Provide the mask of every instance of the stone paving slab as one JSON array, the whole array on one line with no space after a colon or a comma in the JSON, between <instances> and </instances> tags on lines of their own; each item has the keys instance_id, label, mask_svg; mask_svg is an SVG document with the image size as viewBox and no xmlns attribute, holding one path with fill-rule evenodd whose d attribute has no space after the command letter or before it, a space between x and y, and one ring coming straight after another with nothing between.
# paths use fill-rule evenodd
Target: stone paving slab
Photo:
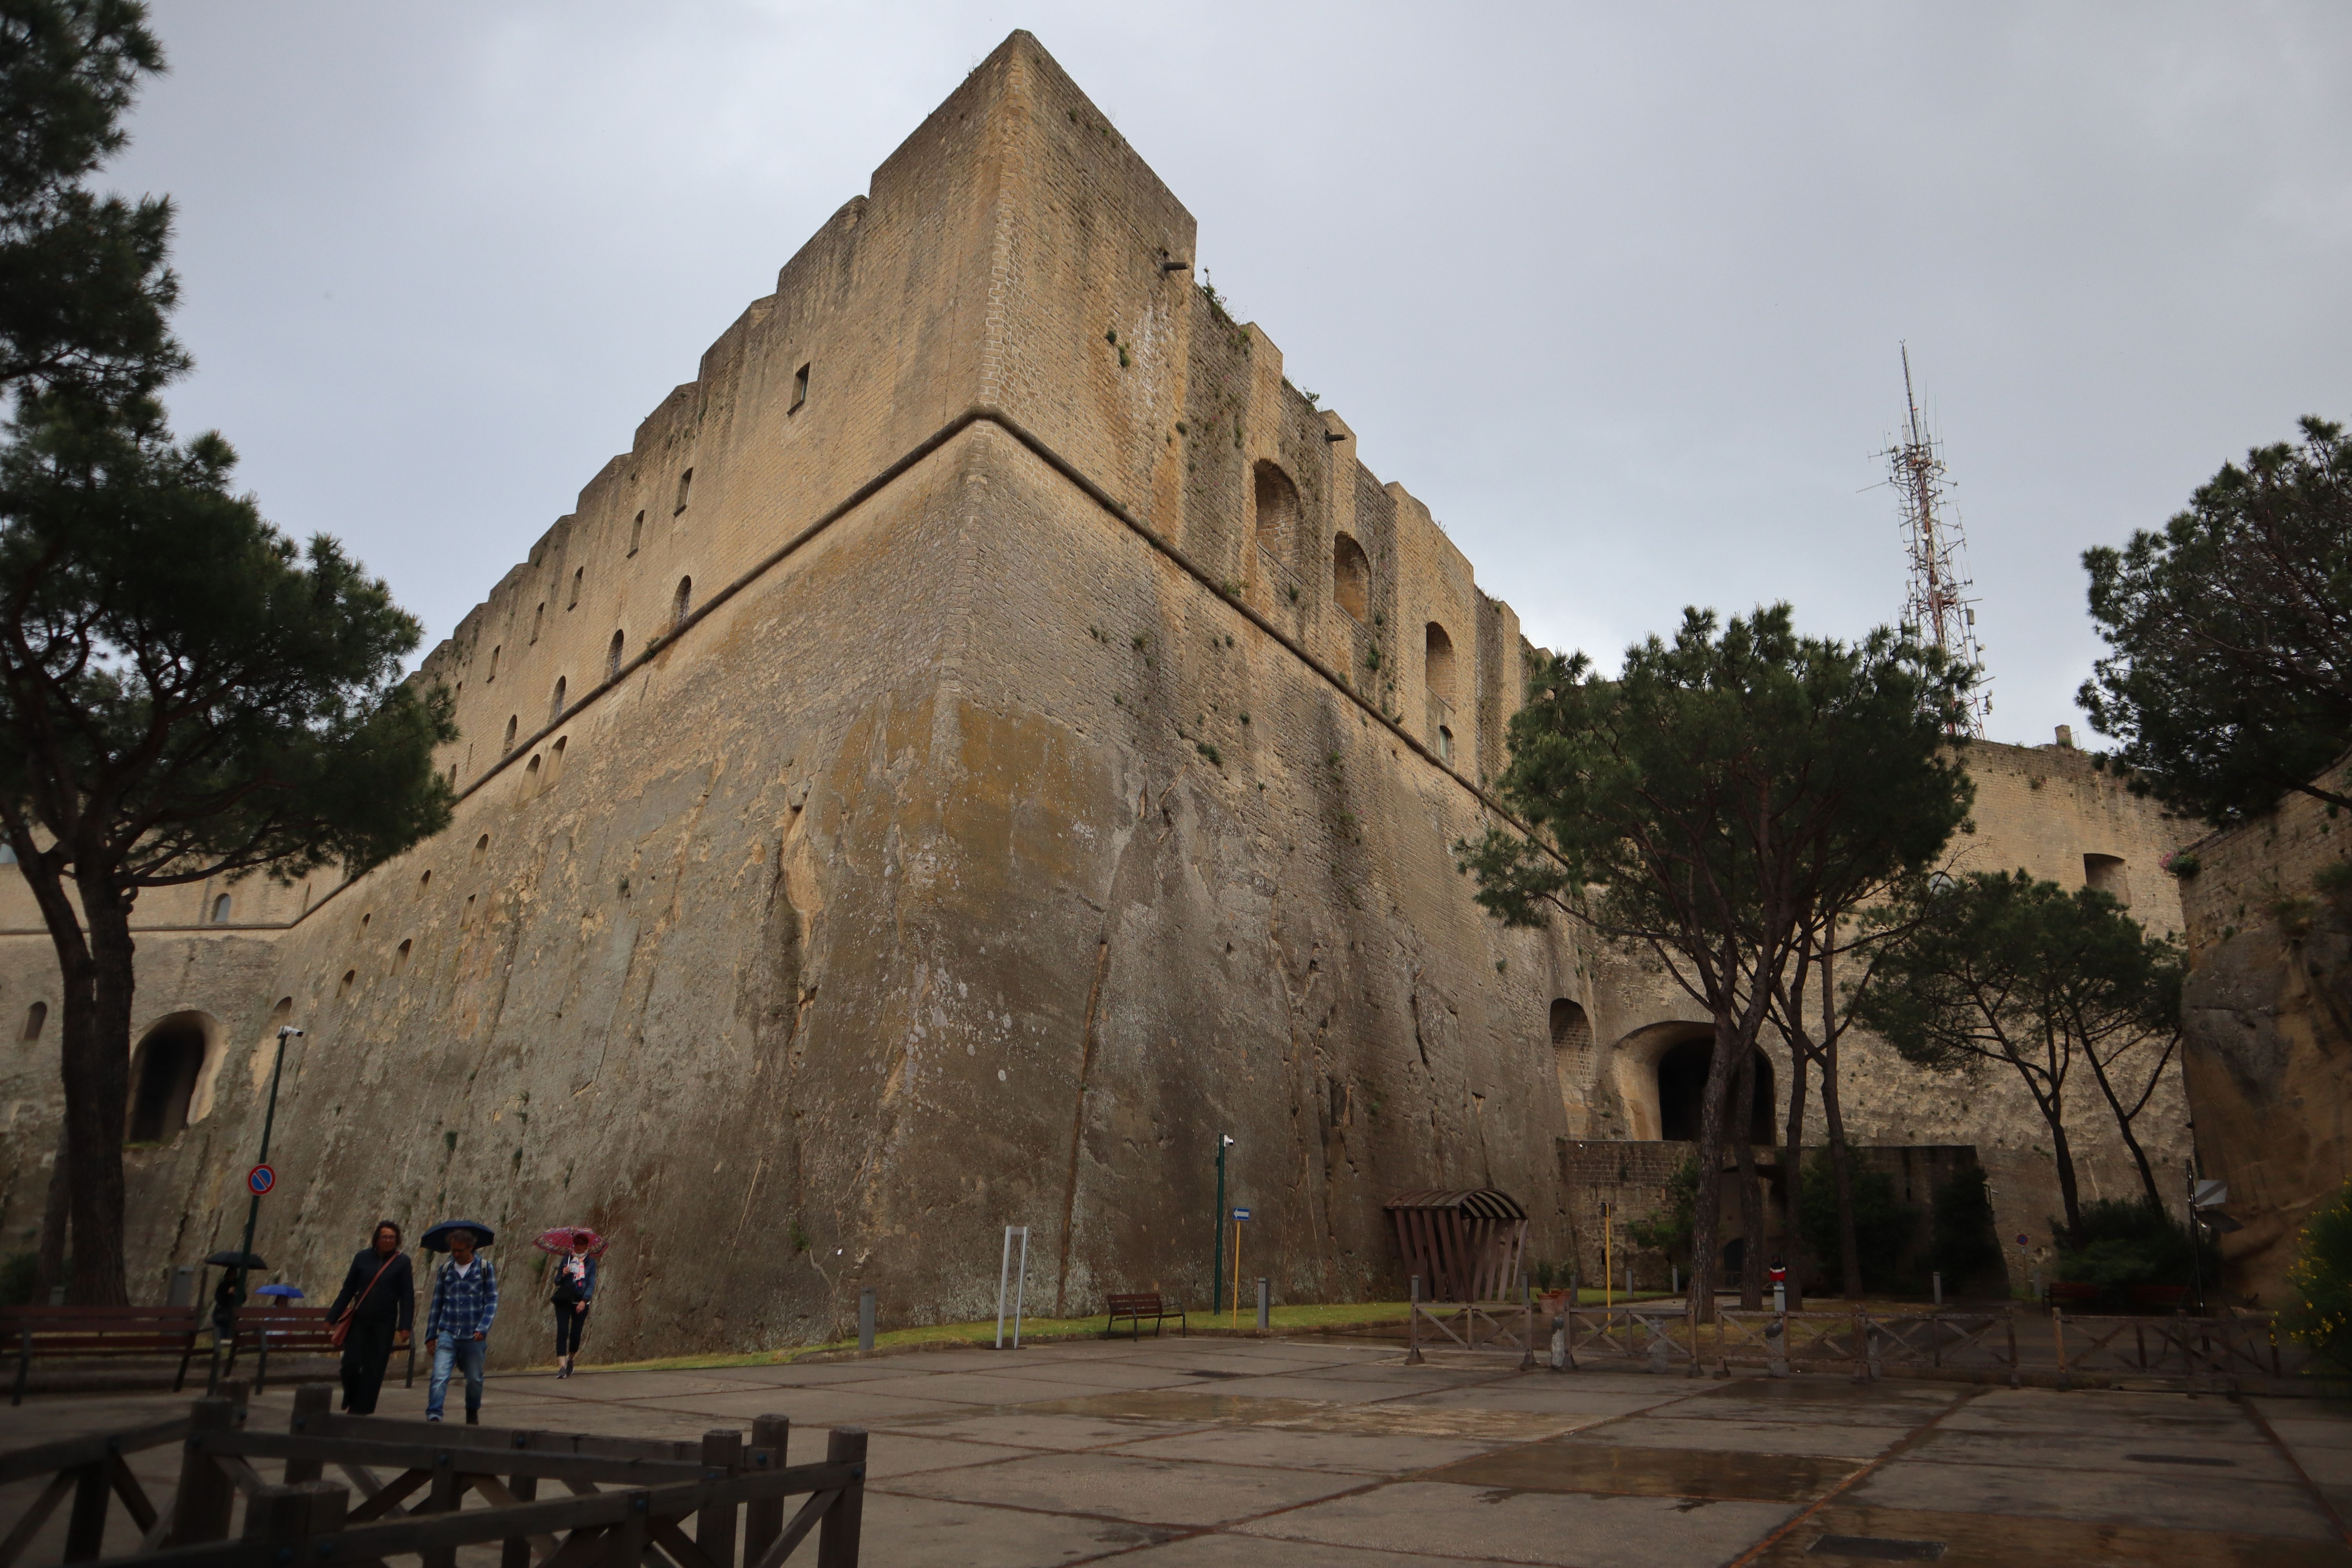
<instances>
[{"instance_id":1,"label":"stone paving slab","mask_svg":"<svg viewBox=\"0 0 2352 1568\"><path fill-rule=\"evenodd\" d=\"M1259 1426L1219 1426L1192 1433L1146 1437L1107 1451L1132 1457L1206 1461L1373 1475L1400 1474L1439 1467L1483 1453L1494 1443L1451 1437L1312 1431Z\"/></svg>"},{"instance_id":2,"label":"stone paving slab","mask_svg":"<svg viewBox=\"0 0 2352 1568\"><path fill-rule=\"evenodd\" d=\"M1564 1568L1692 1568L1696 1564L1726 1563L1796 1511L1791 1505L1757 1502L1693 1502L1668 1497L1602 1496L1465 1487L1406 1480L1368 1492L1315 1504L1239 1527L1242 1532L1382 1552L1461 1555ZM1365 1568L1381 1560L1366 1554Z\"/></svg>"},{"instance_id":3,"label":"stone paving slab","mask_svg":"<svg viewBox=\"0 0 2352 1568\"><path fill-rule=\"evenodd\" d=\"M1364 1477L1248 1466L1172 1461L1089 1452L1011 1460L975 1470L935 1472L890 1482L886 1491L1171 1526L1198 1526L1235 1521L1364 1486Z\"/></svg>"},{"instance_id":4,"label":"stone paving slab","mask_svg":"<svg viewBox=\"0 0 2352 1568\"><path fill-rule=\"evenodd\" d=\"M1810 1515L1757 1560L1754 1568L1853 1568L1858 1564L1900 1560L1883 1552L1887 1544L1941 1546L1936 1568L2024 1568L2045 1563L2074 1568L2106 1568L2109 1564L2159 1565L2163 1568L2340 1568L2352 1555L2340 1545L2259 1535L2017 1517L1832 1505ZM1876 1556L1822 1549L1824 1536L1880 1544Z\"/></svg>"},{"instance_id":5,"label":"stone paving slab","mask_svg":"<svg viewBox=\"0 0 2352 1568\"><path fill-rule=\"evenodd\" d=\"M972 1442L1006 1445L1023 1448L1069 1451L1104 1447L1131 1442L1140 1437L1205 1428L1209 1422L1179 1423L1087 1417L1024 1410L999 1413L954 1415L893 1423L879 1429L881 1433L922 1437L942 1436Z\"/></svg>"},{"instance_id":6,"label":"stone paving slab","mask_svg":"<svg viewBox=\"0 0 2352 1568\"><path fill-rule=\"evenodd\" d=\"M1040 1513L902 1494L868 1494L862 1522L862 1561L875 1568L894 1568L907 1564L951 1564L958 1568L1048 1568L1052 1565L1093 1561L1107 1554L1167 1539L1171 1532L1123 1521Z\"/></svg>"},{"instance_id":7,"label":"stone paving slab","mask_svg":"<svg viewBox=\"0 0 2352 1568\"><path fill-rule=\"evenodd\" d=\"M1374 1552L1318 1543L1240 1536L1223 1531L1190 1536L1161 1546L1146 1549L1119 1559L1122 1568L1501 1568L1496 1560L1452 1555L1439 1557L1384 1551Z\"/></svg>"},{"instance_id":8,"label":"stone paving slab","mask_svg":"<svg viewBox=\"0 0 2352 1568\"><path fill-rule=\"evenodd\" d=\"M1865 1426L1853 1422L1820 1423L1667 1419L1664 1412L1612 1422L1605 1430L1608 1443L1644 1448L1808 1456L1863 1460L1877 1457L1910 1434L1908 1426Z\"/></svg>"},{"instance_id":9,"label":"stone paving slab","mask_svg":"<svg viewBox=\"0 0 2352 1568\"><path fill-rule=\"evenodd\" d=\"M1922 1509L2206 1531L2255 1533L2294 1540L2341 1541L2335 1528L2300 1487L2242 1479L2227 1471L2193 1479L2179 1473L2154 1475L2091 1470L1944 1464L1926 1458L1899 1458L1871 1474L1848 1495L1863 1506Z\"/></svg>"},{"instance_id":10,"label":"stone paving slab","mask_svg":"<svg viewBox=\"0 0 2352 1568\"><path fill-rule=\"evenodd\" d=\"M1480 1488L1751 1501L1807 1501L1821 1497L1857 1472L1863 1461L1849 1458L1763 1453L1638 1448L1607 1441L1564 1438L1509 1448L1435 1469L1420 1479Z\"/></svg>"}]
</instances>

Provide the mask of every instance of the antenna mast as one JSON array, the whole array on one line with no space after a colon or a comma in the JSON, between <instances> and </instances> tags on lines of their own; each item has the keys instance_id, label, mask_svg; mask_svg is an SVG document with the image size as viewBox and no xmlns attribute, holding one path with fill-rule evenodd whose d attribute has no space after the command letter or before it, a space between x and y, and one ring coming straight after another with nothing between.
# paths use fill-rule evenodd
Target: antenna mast
<instances>
[{"instance_id":1,"label":"antenna mast","mask_svg":"<svg viewBox=\"0 0 2352 1568\"><path fill-rule=\"evenodd\" d=\"M1972 581L1967 573L1965 535L1957 511L1950 508L1939 441L1928 432L1918 410L1906 343L1902 348L1907 419L1902 439L1882 454L1889 465L1890 483L1897 492L1909 571L1904 620L1921 641L1942 649L1954 662L1982 668L1982 649L1976 637ZM1991 700L1981 678L1967 698L1952 732L1981 739Z\"/></svg>"}]
</instances>

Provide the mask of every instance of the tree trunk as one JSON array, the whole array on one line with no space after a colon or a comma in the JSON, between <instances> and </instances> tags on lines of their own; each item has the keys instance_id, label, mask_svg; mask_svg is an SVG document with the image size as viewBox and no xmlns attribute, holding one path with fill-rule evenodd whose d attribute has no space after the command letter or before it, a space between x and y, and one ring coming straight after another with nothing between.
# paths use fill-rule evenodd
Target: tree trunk
<instances>
[{"instance_id":1,"label":"tree trunk","mask_svg":"<svg viewBox=\"0 0 2352 1568\"><path fill-rule=\"evenodd\" d=\"M1801 1039L1790 1037L1790 1077L1784 1143L1780 1152L1783 1195L1787 1308L1792 1311L1802 1310L1805 1270L1801 1219L1802 1190L1801 1150L1808 1083L1808 1052Z\"/></svg>"},{"instance_id":2,"label":"tree trunk","mask_svg":"<svg viewBox=\"0 0 2352 1568\"><path fill-rule=\"evenodd\" d=\"M74 1239L70 1299L77 1305L127 1305L123 1240L125 1187L121 1150L127 1119L133 952L127 905L102 888L80 887L90 955L84 986L68 985L61 1047L70 1141L70 1200Z\"/></svg>"},{"instance_id":3,"label":"tree trunk","mask_svg":"<svg viewBox=\"0 0 2352 1568\"><path fill-rule=\"evenodd\" d=\"M47 1305L56 1288L65 1282L64 1274L68 1247L70 1183L68 1179L69 1144L67 1123L61 1116L54 1159L47 1187L42 1223L37 1247L34 1305Z\"/></svg>"},{"instance_id":4,"label":"tree trunk","mask_svg":"<svg viewBox=\"0 0 2352 1568\"><path fill-rule=\"evenodd\" d=\"M1730 1097L1727 1130L1732 1140L1736 1171L1740 1185L1738 1196L1743 1244L1743 1263L1740 1296L1742 1310L1761 1310L1766 1237L1763 1208L1758 1182L1753 1143L1756 1050L1751 1047L1741 1051Z\"/></svg>"},{"instance_id":5,"label":"tree trunk","mask_svg":"<svg viewBox=\"0 0 2352 1568\"><path fill-rule=\"evenodd\" d=\"M2108 1076L2105 1064L2101 1062L2095 1047L2086 1044L2085 1050L2096 1082L2116 1118L2122 1139L2135 1162L2150 1204L2160 1208L2165 1206L2165 1199L2154 1175L2151 1164L2134 1131L2135 1114L2125 1110ZM2171 1059L2168 1050L2165 1064ZM2162 1072L2164 1064L2159 1064L2158 1071Z\"/></svg>"},{"instance_id":6,"label":"tree trunk","mask_svg":"<svg viewBox=\"0 0 2352 1568\"><path fill-rule=\"evenodd\" d=\"M2078 1249L2085 1243L2076 1173L2058 1103L2054 1098L2044 1105L2045 1117L2053 1133L2054 1155L2070 1245Z\"/></svg>"},{"instance_id":7,"label":"tree trunk","mask_svg":"<svg viewBox=\"0 0 2352 1568\"><path fill-rule=\"evenodd\" d=\"M1836 1198L1838 1236L1843 1292L1847 1300L1859 1301L1864 1294L1853 1213L1852 1161L1844 1132L1835 1064L1835 1045L1825 1047L1822 1091L1825 1124L1830 1148L1832 1182Z\"/></svg>"},{"instance_id":8,"label":"tree trunk","mask_svg":"<svg viewBox=\"0 0 2352 1568\"><path fill-rule=\"evenodd\" d=\"M1719 1263L1717 1239L1720 1209L1721 1158L1725 1102L1729 1086L1735 1029L1727 1008L1717 1006L1714 1020L1715 1044L1703 1096L1696 1161L1696 1177L1692 1231L1692 1285L1687 1302L1693 1322L1706 1323L1714 1321L1715 1271Z\"/></svg>"}]
</instances>

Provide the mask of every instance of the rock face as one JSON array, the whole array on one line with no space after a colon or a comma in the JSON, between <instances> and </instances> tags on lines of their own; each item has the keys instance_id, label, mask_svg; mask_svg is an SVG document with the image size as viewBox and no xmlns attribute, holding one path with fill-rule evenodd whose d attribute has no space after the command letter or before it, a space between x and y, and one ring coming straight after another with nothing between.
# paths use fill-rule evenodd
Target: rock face
<instances>
[{"instance_id":1,"label":"rock face","mask_svg":"<svg viewBox=\"0 0 2352 1568\"><path fill-rule=\"evenodd\" d=\"M131 1152L131 1267L144 1293L236 1233L281 1021L309 1030L288 1052L259 1248L283 1277L324 1289L380 1215L421 1226L458 1211L502 1227L513 1362L542 1355L530 1232L577 1222L614 1233L593 1346L604 1356L803 1342L845 1332L868 1284L888 1324L982 1316L992 1306L1003 1226L1029 1225L1037 1309L1093 1311L1106 1290L1155 1286L1198 1302L1208 1290L1215 1139L1234 1137L1227 1201L1255 1209L1248 1262L1286 1300L1402 1292L1381 1199L1415 1186L1502 1186L1528 1204L1538 1258L1600 1252L1576 1218L1603 1163L1570 1157L1578 1141L1671 1137L1661 1066L1698 1016L1658 973L1569 931L1506 932L1471 903L1451 846L1485 829L1528 644L1422 503L1361 463L1347 424L1290 386L1276 346L1192 279L1194 221L1031 37L1013 34L829 222L422 669L456 690L463 736L442 756L461 802L444 835L347 884L188 889L142 902L136 1074L152 1136ZM1979 832L1960 852L2079 882L2087 854L2129 865L2152 920L2168 921L2170 825L2060 748L1980 747ZM2041 1231L2054 1197L2024 1099L2010 1085L1927 1079L1865 1044L1853 1047L1848 1115L1865 1142L1979 1145L2010 1230ZM22 1037L0 1062L11 1245L37 1225L57 1123L53 958L20 882L0 889L0 998ZM2129 1179L2094 1134L2088 1184Z\"/></svg>"},{"instance_id":2,"label":"rock face","mask_svg":"<svg viewBox=\"0 0 2352 1568\"><path fill-rule=\"evenodd\" d=\"M2352 856L2352 835L2322 802L2292 795L2267 818L2213 835L2192 847L2200 868L2183 882L2192 969L2184 994L2184 1070L2202 1173L2229 1183L2227 1211L2243 1228L2221 1237L2226 1287L2246 1303L2276 1309L2287 1303L2286 1272L2297 1254L2300 1231L2312 1211L2343 1191L2352 1166L2352 910L2316 887L2320 874Z\"/></svg>"}]
</instances>

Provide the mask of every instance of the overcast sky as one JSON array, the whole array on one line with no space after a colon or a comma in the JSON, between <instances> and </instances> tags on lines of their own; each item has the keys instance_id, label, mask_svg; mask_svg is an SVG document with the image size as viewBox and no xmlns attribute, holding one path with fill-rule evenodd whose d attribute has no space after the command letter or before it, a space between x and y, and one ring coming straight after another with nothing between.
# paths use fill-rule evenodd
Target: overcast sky
<instances>
[{"instance_id":1,"label":"overcast sky","mask_svg":"<svg viewBox=\"0 0 2352 1568\"><path fill-rule=\"evenodd\" d=\"M1958 487L1995 696L1994 739L2046 742L2100 647L2084 614L2080 551L2163 521L2221 461L2290 435L2300 414L2352 419L2352 14L2346 5L1159 5L315 4L163 0L154 7L173 72L148 90L110 183L177 198L182 334L199 364L173 399L181 429L220 428L276 523L341 536L439 638L513 563L805 238L1012 27L1033 29L1200 220L1199 264L1359 434L1361 458L1423 499L1538 643L1614 655L1693 603L1736 610L1785 596L1807 629L1852 636L1900 613L1906 568L1879 458L1903 413L1897 343L1906 341Z\"/></svg>"}]
</instances>

